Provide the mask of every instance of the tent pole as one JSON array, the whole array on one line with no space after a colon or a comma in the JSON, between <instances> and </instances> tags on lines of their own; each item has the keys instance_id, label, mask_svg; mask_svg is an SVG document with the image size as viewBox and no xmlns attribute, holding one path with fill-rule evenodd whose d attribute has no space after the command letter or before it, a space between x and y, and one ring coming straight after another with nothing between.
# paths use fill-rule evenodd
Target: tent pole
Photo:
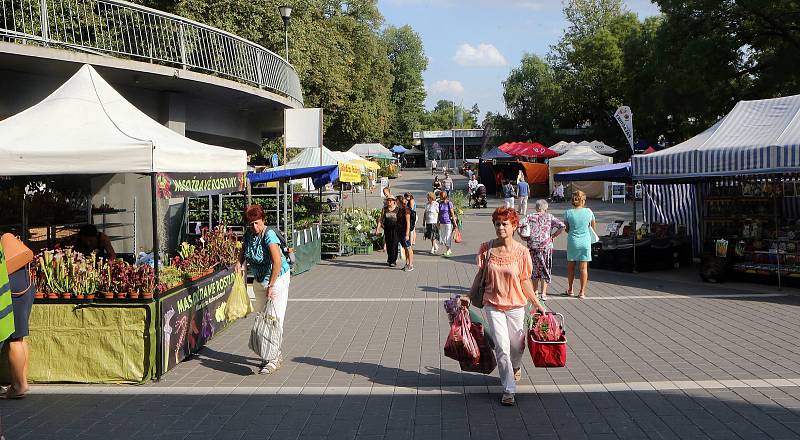
<instances>
[{"instance_id":1,"label":"tent pole","mask_svg":"<svg viewBox=\"0 0 800 440\"><path fill-rule=\"evenodd\" d=\"M291 236L288 229L288 200L289 180L284 181L283 196L283 216L284 230L284 236L292 237Z\"/></svg>"},{"instance_id":2,"label":"tent pole","mask_svg":"<svg viewBox=\"0 0 800 440\"><path fill-rule=\"evenodd\" d=\"M780 236L779 218L778 209L779 208L778 201L778 197L775 190L772 191L774 202L774 211L776 236L776 254L777 268L778 290L781 291L782 287L780 253L780 242L778 241ZM777 188L778 183L782 191L782 179L778 176L773 182L773 187Z\"/></svg>"},{"instance_id":3,"label":"tent pole","mask_svg":"<svg viewBox=\"0 0 800 440\"><path fill-rule=\"evenodd\" d=\"M636 222L637 218L636 207L637 206L636 201L636 184L634 181L633 194L633 254L633 273L638 273L637 266L636 252L637 236L637 231ZM612 190L612 198L613 196L613 188Z\"/></svg>"},{"instance_id":4,"label":"tent pole","mask_svg":"<svg viewBox=\"0 0 800 440\"><path fill-rule=\"evenodd\" d=\"M153 233L153 256L155 285L158 286L159 274L160 246L159 239L158 228L157 173L151 173L151 213ZM164 346L163 341L163 328L160 297L154 295L155 299L154 301L155 319L156 323L155 327L156 333L156 380L159 382L164 372L163 360L164 358L163 352L169 348Z\"/></svg>"}]
</instances>

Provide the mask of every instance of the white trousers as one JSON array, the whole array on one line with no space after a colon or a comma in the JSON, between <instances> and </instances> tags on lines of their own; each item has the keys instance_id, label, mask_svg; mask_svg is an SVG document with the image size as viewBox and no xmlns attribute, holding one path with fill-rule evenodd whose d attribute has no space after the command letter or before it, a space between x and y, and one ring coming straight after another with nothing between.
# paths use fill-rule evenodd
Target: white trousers
<instances>
[{"instance_id":1,"label":"white trousers","mask_svg":"<svg viewBox=\"0 0 800 440\"><path fill-rule=\"evenodd\" d=\"M445 245L448 250L452 247L452 241L453 223L439 223L439 242Z\"/></svg>"},{"instance_id":2,"label":"white trousers","mask_svg":"<svg viewBox=\"0 0 800 440\"><path fill-rule=\"evenodd\" d=\"M519 198L519 208L518 212L523 215L527 215L528 203L528 197L522 196L520 197Z\"/></svg>"},{"instance_id":3,"label":"white trousers","mask_svg":"<svg viewBox=\"0 0 800 440\"><path fill-rule=\"evenodd\" d=\"M279 326L282 334L283 330L284 319L287 307L290 281L290 273L288 272L277 278L273 288L273 303L279 322ZM254 311L259 312L263 311L267 301L266 287L269 283L269 274L263 283L253 282L253 289L255 297L254 306ZM273 360L269 358L267 361Z\"/></svg>"},{"instance_id":4,"label":"white trousers","mask_svg":"<svg viewBox=\"0 0 800 440\"><path fill-rule=\"evenodd\" d=\"M515 206L515 200L512 196L511 198L504 198L505 208L512 208L512 210Z\"/></svg>"},{"instance_id":5,"label":"white trousers","mask_svg":"<svg viewBox=\"0 0 800 440\"><path fill-rule=\"evenodd\" d=\"M485 305L484 310L487 326L494 339L496 357L501 381L504 393L515 393L516 387L513 369L521 367L525 344L525 331L524 327L525 307L521 307L505 311L501 311L490 305Z\"/></svg>"}]
</instances>

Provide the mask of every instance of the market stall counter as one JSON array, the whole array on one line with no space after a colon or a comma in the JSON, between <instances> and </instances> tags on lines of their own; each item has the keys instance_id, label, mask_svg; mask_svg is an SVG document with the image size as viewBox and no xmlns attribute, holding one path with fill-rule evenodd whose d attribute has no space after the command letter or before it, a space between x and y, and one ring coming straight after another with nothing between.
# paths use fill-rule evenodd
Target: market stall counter
<instances>
[{"instance_id":1,"label":"market stall counter","mask_svg":"<svg viewBox=\"0 0 800 440\"><path fill-rule=\"evenodd\" d=\"M650 271L675 268L692 264L691 243L682 231L675 232L674 225L654 225L648 230L643 224L637 232L638 236L635 242L630 227L626 227L621 235L614 233L607 236L600 237L600 241L592 245L592 260L589 264L591 268L630 272L639 271ZM634 244L635 246L635 261L634 258Z\"/></svg>"}]
</instances>

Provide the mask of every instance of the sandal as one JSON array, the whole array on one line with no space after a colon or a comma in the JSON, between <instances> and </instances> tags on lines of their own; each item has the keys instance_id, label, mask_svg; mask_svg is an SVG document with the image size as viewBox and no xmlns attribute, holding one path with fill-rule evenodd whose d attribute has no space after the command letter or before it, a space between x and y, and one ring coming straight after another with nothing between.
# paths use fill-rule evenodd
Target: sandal
<instances>
[{"instance_id":1,"label":"sandal","mask_svg":"<svg viewBox=\"0 0 800 440\"><path fill-rule=\"evenodd\" d=\"M573 297L575 296L573 292L566 291L562 294L565 296L569 297Z\"/></svg>"},{"instance_id":2,"label":"sandal","mask_svg":"<svg viewBox=\"0 0 800 440\"><path fill-rule=\"evenodd\" d=\"M543 294L539 296L542 301L547 301L548 299L548 298L547 294Z\"/></svg>"},{"instance_id":3,"label":"sandal","mask_svg":"<svg viewBox=\"0 0 800 440\"><path fill-rule=\"evenodd\" d=\"M0 395L0 399L17 400L22 399L26 396L24 392L17 392L13 387L9 386L10 387L7 387L4 393Z\"/></svg>"},{"instance_id":4,"label":"sandal","mask_svg":"<svg viewBox=\"0 0 800 440\"><path fill-rule=\"evenodd\" d=\"M514 380L517 381L521 380L521 368L514 368L513 370L514 376Z\"/></svg>"},{"instance_id":5,"label":"sandal","mask_svg":"<svg viewBox=\"0 0 800 440\"><path fill-rule=\"evenodd\" d=\"M513 393L504 393L501 399L501 404L504 406L514 406L515 404L515 397Z\"/></svg>"},{"instance_id":6,"label":"sandal","mask_svg":"<svg viewBox=\"0 0 800 440\"><path fill-rule=\"evenodd\" d=\"M275 360L267 362L259 371L259 374L272 374L279 370L281 367L280 361Z\"/></svg>"},{"instance_id":7,"label":"sandal","mask_svg":"<svg viewBox=\"0 0 800 440\"><path fill-rule=\"evenodd\" d=\"M585 293L580 293L578 296L579 299L585 299Z\"/></svg>"}]
</instances>

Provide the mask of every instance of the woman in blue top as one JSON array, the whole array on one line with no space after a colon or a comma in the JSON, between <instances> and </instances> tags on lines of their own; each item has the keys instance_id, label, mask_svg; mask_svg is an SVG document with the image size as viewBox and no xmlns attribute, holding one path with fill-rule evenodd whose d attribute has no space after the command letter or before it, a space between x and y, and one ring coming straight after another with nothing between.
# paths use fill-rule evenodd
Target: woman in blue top
<instances>
[{"instance_id":1,"label":"woman in blue top","mask_svg":"<svg viewBox=\"0 0 800 440\"><path fill-rule=\"evenodd\" d=\"M593 213L590 209L585 207L586 197L584 191L575 191L572 196L573 209L566 210L565 217L566 230L568 234L567 244L568 278L568 285L565 296L573 296L573 286L576 264L579 264L580 276L580 289L578 297L584 299L588 280L588 263L591 259L591 245L594 241L595 218Z\"/></svg>"},{"instance_id":2,"label":"woman in blue top","mask_svg":"<svg viewBox=\"0 0 800 440\"><path fill-rule=\"evenodd\" d=\"M281 334L283 330L283 325L288 299L290 279L290 267L280 247L280 241L276 233L272 230L268 230L264 221L264 213L261 207L257 205L250 205L245 212L245 220L248 228L243 238L243 245L237 266L237 270L242 270L245 262L250 265L254 276L253 288L255 296L255 310L262 311L269 301L273 302ZM263 359L259 374L270 374L280 369L283 358L281 353L274 359Z\"/></svg>"}]
</instances>

